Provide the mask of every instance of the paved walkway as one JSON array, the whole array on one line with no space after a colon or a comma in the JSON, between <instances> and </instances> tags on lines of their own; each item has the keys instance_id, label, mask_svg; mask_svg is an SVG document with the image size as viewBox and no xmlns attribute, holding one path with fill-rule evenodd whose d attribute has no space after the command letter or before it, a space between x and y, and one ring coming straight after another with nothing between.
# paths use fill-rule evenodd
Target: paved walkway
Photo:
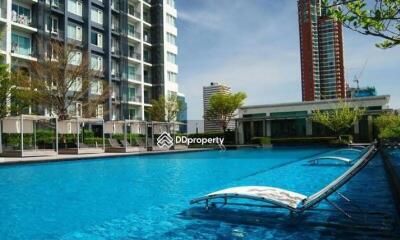
<instances>
[{"instance_id":1,"label":"paved walkway","mask_svg":"<svg viewBox=\"0 0 400 240\"><path fill-rule=\"evenodd\" d=\"M14 158L16 157L0 157L0 165L13 164L27 163L42 162L71 161L75 160L92 159L99 158L116 157L148 155L158 154L179 153L191 152L211 150L210 148L205 149L201 149L195 148L197 149L184 149L178 150L156 151L145 151L141 152L123 153L107 153L93 154L71 155L58 155L54 156L34 157Z\"/></svg>"}]
</instances>

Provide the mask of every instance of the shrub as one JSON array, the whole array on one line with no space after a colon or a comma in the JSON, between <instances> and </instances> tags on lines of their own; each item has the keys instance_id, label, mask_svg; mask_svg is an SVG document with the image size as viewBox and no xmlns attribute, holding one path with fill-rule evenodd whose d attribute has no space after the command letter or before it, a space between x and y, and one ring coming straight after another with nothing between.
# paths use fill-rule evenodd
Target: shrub
<instances>
[{"instance_id":1,"label":"shrub","mask_svg":"<svg viewBox=\"0 0 400 240\"><path fill-rule=\"evenodd\" d=\"M388 114L385 114L380 116L376 118L374 122L379 132L379 138L384 139L396 138L400 138L400 116L396 114L392 113Z\"/></svg>"},{"instance_id":2,"label":"shrub","mask_svg":"<svg viewBox=\"0 0 400 240\"><path fill-rule=\"evenodd\" d=\"M255 137L251 139L251 143L253 144L264 145L271 144L271 138L267 137Z\"/></svg>"},{"instance_id":3,"label":"shrub","mask_svg":"<svg viewBox=\"0 0 400 240\"><path fill-rule=\"evenodd\" d=\"M341 144L349 144L353 143L353 136L351 135L341 135L340 137L339 135L338 143Z\"/></svg>"}]
</instances>

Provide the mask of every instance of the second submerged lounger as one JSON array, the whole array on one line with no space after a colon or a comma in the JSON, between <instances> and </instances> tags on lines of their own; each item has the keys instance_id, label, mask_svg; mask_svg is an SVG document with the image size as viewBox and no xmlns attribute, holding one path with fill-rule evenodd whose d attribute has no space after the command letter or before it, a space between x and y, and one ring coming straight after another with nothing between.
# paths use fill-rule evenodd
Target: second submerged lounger
<instances>
[{"instance_id":1,"label":"second submerged lounger","mask_svg":"<svg viewBox=\"0 0 400 240\"><path fill-rule=\"evenodd\" d=\"M352 159L343 157L331 156L324 156L316 158L309 160L310 165L311 164L317 164L319 161L324 160L334 160L344 162L348 164L350 164L354 161Z\"/></svg>"},{"instance_id":2,"label":"second submerged lounger","mask_svg":"<svg viewBox=\"0 0 400 240\"><path fill-rule=\"evenodd\" d=\"M229 204L228 199L247 199L266 203L287 209L292 213L299 213L312 208L323 200L325 200L347 216L351 218L351 216L345 212L334 203L327 199L331 194L335 192L345 184L362 169L363 169L372 158L376 150L375 145L370 145L363 155L359 159L359 160L344 173L328 185L316 193L310 196L306 196L298 193L282 189L265 186L247 186L230 188L211 193L199 198L194 199L190 201L190 204L194 204L202 202L205 202L207 209L212 200L217 199L223 199L225 204ZM339 193L337 194L348 201L350 200Z\"/></svg>"}]
</instances>

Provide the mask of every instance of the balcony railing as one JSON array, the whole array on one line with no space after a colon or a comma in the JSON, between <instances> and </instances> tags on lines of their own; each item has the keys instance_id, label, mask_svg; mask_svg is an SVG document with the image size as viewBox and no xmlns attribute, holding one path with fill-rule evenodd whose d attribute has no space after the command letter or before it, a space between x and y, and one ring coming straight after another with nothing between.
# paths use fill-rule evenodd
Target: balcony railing
<instances>
[{"instance_id":1,"label":"balcony railing","mask_svg":"<svg viewBox=\"0 0 400 240\"><path fill-rule=\"evenodd\" d=\"M129 9L128 14L137 18L140 18L140 14L141 15L139 11L133 10L134 11L130 10Z\"/></svg>"},{"instance_id":2,"label":"balcony railing","mask_svg":"<svg viewBox=\"0 0 400 240\"><path fill-rule=\"evenodd\" d=\"M52 38L60 40L64 39L64 31L58 30L53 30L50 32L48 33L50 34Z\"/></svg>"},{"instance_id":3,"label":"balcony railing","mask_svg":"<svg viewBox=\"0 0 400 240\"><path fill-rule=\"evenodd\" d=\"M150 56L148 55L144 55L144 61L147 63L151 63L152 61Z\"/></svg>"},{"instance_id":4,"label":"balcony railing","mask_svg":"<svg viewBox=\"0 0 400 240\"><path fill-rule=\"evenodd\" d=\"M128 99L129 102L141 102L141 97L139 96L129 96Z\"/></svg>"},{"instance_id":5,"label":"balcony railing","mask_svg":"<svg viewBox=\"0 0 400 240\"><path fill-rule=\"evenodd\" d=\"M133 52L129 52L129 58L133 58L139 60L141 59L141 57L140 53Z\"/></svg>"},{"instance_id":6,"label":"balcony railing","mask_svg":"<svg viewBox=\"0 0 400 240\"><path fill-rule=\"evenodd\" d=\"M19 46L17 43L12 43L12 47L11 52L14 53L27 56L33 56L31 47L28 48Z\"/></svg>"},{"instance_id":7,"label":"balcony railing","mask_svg":"<svg viewBox=\"0 0 400 240\"><path fill-rule=\"evenodd\" d=\"M29 16L18 14L14 12L12 14L12 21L16 23L22 24L27 26L31 26L32 24L32 20Z\"/></svg>"},{"instance_id":8,"label":"balcony railing","mask_svg":"<svg viewBox=\"0 0 400 240\"><path fill-rule=\"evenodd\" d=\"M150 34L144 34L143 39L146 43L150 43L151 45L151 39Z\"/></svg>"},{"instance_id":9,"label":"balcony railing","mask_svg":"<svg viewBox=\"0 0 400 240\"><path fill-rule=\"evenodd\" d=\"M129 74L128 76L128 80L141 81L141 75L139 74Z\"/></svg>"},{"instance_id":10,"label":"balcony railing","mask_svg":"<svg viewBox=\"0 0 400 240\"><path fill-rule=\"evenodd\" d=\"M151 23L151 17L149 13L145 12L143 14L143 20L148 23Z\"/></svg>"},{"instance_id":11,"label":"balcony railing","mask_svg":"<svg viewBox=\"0 0 400 240\"><path fill-rule=\"evenodd\" d=\"M140 32L138 32L134 31L136 32L128 31L128 36L133 37L139 39L140 39L141 35Z\"/></svg>"},{"instance_id":12,"label":"balcony railing","mask_svg":"<svg viewBox=\"0 0 400 240\"><path fill-rule=\"evenodd\" d=\"M6 9L7 8L0 8L0 18L7 18Z\"/></svg>"},{"instance_id":13,"label":"balcony railing","mask_svg":"<svg viewBox=\"0 0 400 240\"><path fill-rule=\"evenodd\" d=\"M152 84L152 80L151 76L145 76L144 78L144 82L147 83Z\"/></svg>"}]
</instances>

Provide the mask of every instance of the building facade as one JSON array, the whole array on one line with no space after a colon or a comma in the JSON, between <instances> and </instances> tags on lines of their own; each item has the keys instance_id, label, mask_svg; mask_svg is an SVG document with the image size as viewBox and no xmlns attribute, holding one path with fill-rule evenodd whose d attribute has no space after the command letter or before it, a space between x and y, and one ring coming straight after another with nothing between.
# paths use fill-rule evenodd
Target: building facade
<instances>
[{"instance_id":1,"label":"building facade","mask_svg":"<svg viewBox=\"0 0 400 240\"><path fill-rule=\"evenodd\" d=\"M347 87L346 90L346 97L349 98L355 98L368 97L377 96L377 92L375 87L355 87L357 88L351 87Z\"/></svg>"},{"instance_id":2,"label":"building facade","mask_svg":"<svg viewBox=\"0 0 400 240\"><path fill-rule=\"evenodd\" d=\"M239 117L236 121L238 143L245 144L251 143L251 139L258 137L270 137L275 139L284 138L321 137L332 136L332 133L326 128L319 124L312 122L311 117L314 110L331 110L342 100L334 99L329 100L325 100L309 102L300 102L276 104L245 106L239 109ZM373 140L376 136L376 132L373 126L373 118L385 111L389 110L389 105L390 95L346 99L346 103L351 107L365 108L366 112L362 119L355 125L353 130L348 133L354 135L356 141L368 142Z\"/></svg>"},{"instance_id":3,"label":"building facade","mask_svg":"<svg viewBox=\"0 0 400 240\"><path fill-rule=\"evenodd\" d=\"M337 22L326 16L326 10L322 5L321 0L298 0L298 11L299 23L301 62L302 96L303 101L309 101L329 99L342 98L346 98L343 51L343 44L342 27L341 23Z\"/></svg>"},{"instance_id":4,"label":"building facade","mask_svg":"<svg viewBox=\"0 0 400 240\"><path fill-rule=\"evenodd\" d=\"M220 93L231 93L231 89L229 86L221 84L214 82L213 82L208 86L204 86L203 89L203 116L205 116L209 107L209 105L210 99L213 94ZM205 119L204 124L204 132L221 132L222 128L217 124L213 121L212 121Z\"/></svg>"},{"instance_id":5,"label":"building facade","mask_svg":"<svg viewBox=\"0 0 400 240\"><path fill-rule=\"evenodd\" d=\"M4 61L12 66L25 67L29 66L29 61L37 61L46 56L46 47L41 47L52 41L58 41L64 43L72 43L78 47L78 55L85 52L89 53L92 68L102 72L102 78L93 80L90 94L96 94L105 86L109 86L111 93L104 106L104 119L109 120L136 119L141 120L147 120L146 111L152 99L157 99L161 96L178 95L179 91L177 82L178 68L176 60L178 52L178 48L176 43L177 33L176 21L177 13L174 0L64 0L0 0L0 25L3 35L0 53L4 56ZM79 102L71 114L79 114Z\"/></svg>"}]
</instances>

